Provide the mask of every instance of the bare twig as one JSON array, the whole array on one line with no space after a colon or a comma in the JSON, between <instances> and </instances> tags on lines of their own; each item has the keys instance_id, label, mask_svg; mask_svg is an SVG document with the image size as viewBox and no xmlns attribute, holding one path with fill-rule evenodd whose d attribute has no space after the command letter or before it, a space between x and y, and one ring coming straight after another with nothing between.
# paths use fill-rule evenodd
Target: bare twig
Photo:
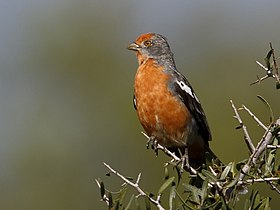
<instances>
[{"instance_id":1,"label":"bare twig","mask_svg":"<svg viewBox=\"0 0 280 210\"><path fill-rule=\"evenodd\" d=\"M260 78L257 76L257 80L251 83L250 85L259 84L260 84L260 82L270 77L267 75L264 76Z\"/></svg>"},{"instance_id":2,"label":"bare twig","mask_svg":"<svg viewBox=\"0 0 280 210\"><path fill-rule=\"evenodd\" d=\"M248 113L258 124L259 125L265 130L267 130L267 128L254 114L244 105L242 105L242 107L245 111L249 112Z\"/></svg>"},{"instance_id":3,"label":"bare twig","mask_svg":"<svg viewBox=\"0 0 280 210\"><path fill-rule=\"evenodd\" d=\"M268 178L264 178L250 179L239 181L238 180L238 185L249 184L255 183L258 182L266 182L270 184L273 190L274 190L279 193L280 193L280 190L271 182L275 181L279 181L280 179L280 177L270 177Z\"/></svg>"},{"instance_id":4,"label":"bare twig","mask_svg":"<svg viewBox=\"0 0 280 210\"><path fill-rule=\"evenodd\" d=\"M147 195L140 187L139 184L141 176L141 173L139 173L137 179L135 183L132 182L124 176L112 168L112 167L105 163L103 163L111 172L120 178L129 185L136 189L136 190L139 194L138 197L141 196L147 197L150 201L152 203L160 210L166 210L161 206L160 202L160 198L159 196L156 200Z\"/></svg>"},{"instance_id":5,"label":"bare twig","mask_svg":"<svg viewBox=\"0 0 280 210\"><path fill-rule=\"evenodd\" d=\"M268 183L272 188L274 190L279 194L280 194L280 191L275 184L272 183L272 181L267 181Z\"/></svg>"},{"instance_id":6,"label":"bare twig","mask_svg":"<svg viewBox=\"0 0 280 210\"><path fill-rule=\"evenodd\" d=\"M258 61L256 61L257 64L267 72L269 69L262 64Z\"/></svg>"},{"instance_id":7,"label":"bare twig","mask_svg":"<svg viewBox=\"0 0 280 210\"><path fill-rule=\"evenodd\" d=\"M270 131L272 125L270 125L267 130L264 134L261 141L258 144L256 148L256 150L255 155L254 155L252 160L253 164L256 164L257 160L259 157L263 152L267 146L271 141L273 139L273 135L271 131L271 129Z\"/></svg>"},{"instance_id":8,"label":"bare twig","mask_svg":"<svg viewBox=\"0 0 280 210\"><path fill-rule=\"evenodd\" d=\"M240 125L243 130L244 134L244 137L246 144L252 154L254 152L255 148L250 137L246 127L243 123L243 122L232 100L230 100L230 102L234 111L235 115L235 117L238 121Z\"/></svg>"},{"instance_id":9,"label":"bare twig","mask_svg":"<svg viewBox=\"0 0 280 210\"><path fill-rule=\"evenodd\" d=\"M247 183L247 184L249 183L260 182L275 181L279 181L280 179L280 177L271 177L267 178L262 178L252 179L248 179L243 181L239 181L238 184L242 184Z\"/></svg>"},{"instance_id":10,"label":"bare twig","mask_svg":"<svg viewBox=\"0 0 280 210\"><path fill-rule=\"evenodd\" d=\"M280 149L280 145L267 145L267 148L274 149Z\"/></svg>"},{"instance_id":11,"label":"bare twig","mask_svg":"<svg viewBox=\"0 0 280 210\"><path fill-rule=\"evenodd\" d=\"M260 84L260 82L270 77L271 73L269 73L269 69L262 64L258 61L255 62L260 66L260 67L266 71L266 75L260 78L257 76L257 80L250 84L251 85L258 84L256 83Z\"/></svg>"}]
</instances>

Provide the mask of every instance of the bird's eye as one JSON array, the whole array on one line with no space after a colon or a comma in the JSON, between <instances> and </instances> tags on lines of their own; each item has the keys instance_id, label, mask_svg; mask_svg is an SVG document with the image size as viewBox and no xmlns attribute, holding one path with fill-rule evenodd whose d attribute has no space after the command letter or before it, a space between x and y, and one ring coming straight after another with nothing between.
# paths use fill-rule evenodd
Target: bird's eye
<instances>
[{"instance_id":1,"label":"bird's eye","mask_svg":"<svg viewBox=\"0 0 280 210\"><path fill-rule=\"evenodd\" d=\"M148 40L144 42L144 45L147 47L152 46L152 44L153 44L151 40Z\"/></svg>"}]
</instances>

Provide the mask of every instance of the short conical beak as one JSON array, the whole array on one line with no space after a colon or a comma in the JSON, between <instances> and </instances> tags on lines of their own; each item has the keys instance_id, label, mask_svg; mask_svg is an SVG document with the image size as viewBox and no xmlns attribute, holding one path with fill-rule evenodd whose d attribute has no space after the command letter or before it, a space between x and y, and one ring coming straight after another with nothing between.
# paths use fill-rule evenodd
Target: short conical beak
<instances>
[{"instance_id":1,"label":"short conical beak","mask_svg":"<svg viewBox=\"0 0 280 210\"><path fill-rule=\"evenodd\" d=\"M130 44L127 46L128 51L129 50L138 51L141 47L137 44L134 42Z\"/></svg>"}]
</instances>

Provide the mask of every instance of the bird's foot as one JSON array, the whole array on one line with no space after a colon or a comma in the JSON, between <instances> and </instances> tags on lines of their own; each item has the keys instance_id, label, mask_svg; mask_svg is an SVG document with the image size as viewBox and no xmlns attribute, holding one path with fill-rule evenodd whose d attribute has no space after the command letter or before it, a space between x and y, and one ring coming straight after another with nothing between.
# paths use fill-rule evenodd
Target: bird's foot
<instances>
[{"instance_id":1,"label":"bird's foot","mask_svg":"<svg viewBox=\"0 0 280 210\"><path fill-rule=\"evenodd\" d=\"M184 154L181 158L181 173L183 173L185 167L186 168L189 170L190 168L189 160L188 151L188 147L185 148L185 152Z\"/></svg>"},{"instance_id":2,"label":"bird's foot","mask_svg":"<svg viewBox=\"0 0 280 210\"><path fill-rule=\"evenodd\" d=\"M149 149L151 145L151 147L155 152L157 156L158 154L158 142L154 136L150 136L146 144L147 149Z\"/></svg>"}]
</instances>

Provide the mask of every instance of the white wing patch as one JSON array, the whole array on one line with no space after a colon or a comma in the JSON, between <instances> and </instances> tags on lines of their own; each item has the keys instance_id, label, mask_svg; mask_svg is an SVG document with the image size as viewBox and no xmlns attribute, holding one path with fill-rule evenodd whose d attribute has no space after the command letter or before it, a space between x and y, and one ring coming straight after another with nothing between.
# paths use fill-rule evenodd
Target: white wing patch
<instances>
[{"instance_id":1,"label":"white wing patch","mask_svg":"<svg viewBox=\"0 0 280 210\"><path fill-rule=\"evenodd\" d=\"M182 81L180 81L176 80L176 82L180 87L182 90L183 90L193 98L199 103L200 103L196 95L192 90L191 87L186 84Z\"/></svg>"},{"instance_id":2,"label":"white wing patch","mask_svg":"<svg viewBox=\"0 0 280 210\"><path fill-rule=\"evenodd\" d=\"M133 97L133 104L136 111L137 109L137 103L135 95Z\"/></svg>"}]
</instances>

